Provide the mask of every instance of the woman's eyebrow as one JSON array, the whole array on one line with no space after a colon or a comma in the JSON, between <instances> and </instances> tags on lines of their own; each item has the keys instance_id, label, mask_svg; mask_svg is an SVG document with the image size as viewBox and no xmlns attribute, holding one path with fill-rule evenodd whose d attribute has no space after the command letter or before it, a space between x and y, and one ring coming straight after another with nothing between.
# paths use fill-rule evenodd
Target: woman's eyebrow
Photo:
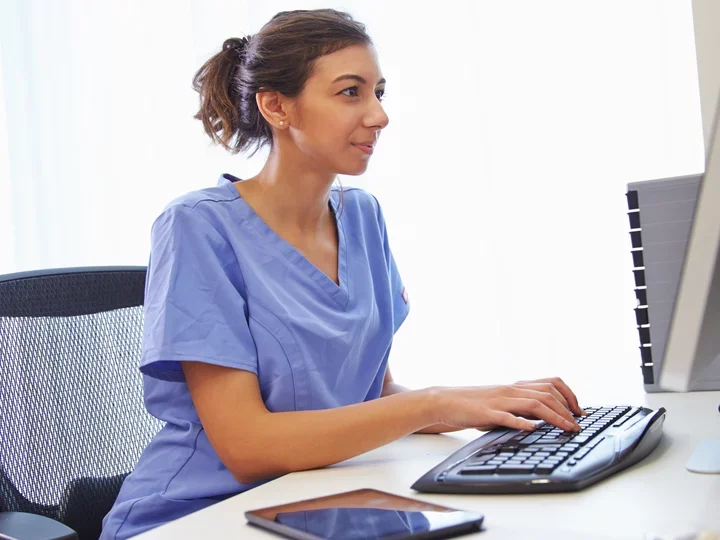
<instances>
[{"instance_id":1,"label":"woman's eyebrow","mask_svg":"<svg viewBox=\"0 0 720 540\"><path fill-rule=\"evenodd\" d=\"M352 74L345 74L336 78L332 83L333 84L342 80L354 80L362 84L367 84L367 81L362 77L358 75ZM386 82L386 78L381 78L375 86L382 84Z\"/></svg>"}]
</instances>

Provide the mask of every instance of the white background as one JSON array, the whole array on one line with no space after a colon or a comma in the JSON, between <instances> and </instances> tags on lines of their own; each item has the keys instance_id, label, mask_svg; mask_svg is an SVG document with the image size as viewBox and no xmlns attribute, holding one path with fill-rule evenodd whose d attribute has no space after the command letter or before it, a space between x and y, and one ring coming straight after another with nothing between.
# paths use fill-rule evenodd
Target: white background
<instances>
[{"instance_id":1,"label":"white background","mask_svg":"<svg viewBox=\"0 0 720 540\"><path fill-rule=\"evenodd\" d=\"M165 204L182 193L214 184L223 171L245 178L260 169L265 153L249 160L210 146L199 122L192 118L198 103L190 82L195 71L228 37L254 33L279 10L330 7L347 10L366 25L376 44L387 85L386 109L391 118L364 177L342 178L342 184L366 188L378 197L386 213L393 250L411 298L412 313L398 335L391 360L395 379L411 388L434 384L488 384L559 374L579 390L641 385L625 189L627 182L703 172L704 155L690 0L606 0L600 3L565 0L446 1L438 4L368 0L362 2L214 1L4 0L0 5L0 273L48 267L147 263L150 225Z\"/></svg>"}]
</instances>

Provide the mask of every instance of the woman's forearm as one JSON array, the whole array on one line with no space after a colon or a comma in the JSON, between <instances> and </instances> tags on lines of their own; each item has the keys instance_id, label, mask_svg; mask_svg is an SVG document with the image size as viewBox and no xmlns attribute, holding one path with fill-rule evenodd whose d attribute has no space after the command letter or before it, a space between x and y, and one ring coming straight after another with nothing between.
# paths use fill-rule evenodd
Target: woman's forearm
<instances>
[{"instance_id":1,"label":"woman's forearm","mask_svg":"<svg viewBox=\"0 0 720 540\"><path fill-rule=\"evenodd\" d=\"M234 458L228 466L239 481L249 483L291 472L318 468L339 462L372 450L409 434L419 431L432 424L434 403L432 390L407 391L358 404L323 410L273 413L261 414L251 425L245 424L246 432L241 436L246 440L237 445Z\"/></svg>"},{"instance_id":2,"label":"woman's forearm","mask_svg":"<svg viewBox=\"0 0 720 540\"><path fill-rule=\"evenodd\" d=\"M437 434L456 431L460 430L462 428L453 427L442 424L432 424L417 431L414 433L421 434ZM387 396L396 395L401 393L410 391L411 390L392 381L384 384L382 396Z\"/></svg>"}]
</instances>

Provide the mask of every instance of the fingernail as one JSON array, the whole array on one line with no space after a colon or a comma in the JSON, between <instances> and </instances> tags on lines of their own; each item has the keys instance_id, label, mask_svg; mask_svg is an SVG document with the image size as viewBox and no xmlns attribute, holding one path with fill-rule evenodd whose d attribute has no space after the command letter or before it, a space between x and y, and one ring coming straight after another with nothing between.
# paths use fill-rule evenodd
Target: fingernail
<instances>
[{"instance_id":1,"label":"fingernail","mask_svg":"<svg viewBox=\"0 0 720 540\"><path fill-rule=\"evenodd\" d=\"M575 428L576 426L576 424L567 420L565 420L565 423L567 427L571 428Z\"/></svg>"}]
</instances>

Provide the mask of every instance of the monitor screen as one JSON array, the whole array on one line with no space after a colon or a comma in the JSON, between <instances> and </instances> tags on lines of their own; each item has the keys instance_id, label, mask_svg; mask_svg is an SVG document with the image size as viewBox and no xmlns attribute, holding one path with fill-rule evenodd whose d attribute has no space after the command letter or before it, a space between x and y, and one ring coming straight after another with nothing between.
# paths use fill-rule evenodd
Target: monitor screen
<instances>
[{"instance_id":1,"label":"monitor screen","mask_svg":"<svg viewBox=\"0 0 720 540\"><path fill-rule=\"evenodd\" d=\"M720 265L718 259L720 246L720 99L715 115L715 121L706 158L706 168L701 184L677 294L675 300L666 348L660 372L660 388L677 391L704 390L720 390Z\"/></svg>"}]
</instances>

